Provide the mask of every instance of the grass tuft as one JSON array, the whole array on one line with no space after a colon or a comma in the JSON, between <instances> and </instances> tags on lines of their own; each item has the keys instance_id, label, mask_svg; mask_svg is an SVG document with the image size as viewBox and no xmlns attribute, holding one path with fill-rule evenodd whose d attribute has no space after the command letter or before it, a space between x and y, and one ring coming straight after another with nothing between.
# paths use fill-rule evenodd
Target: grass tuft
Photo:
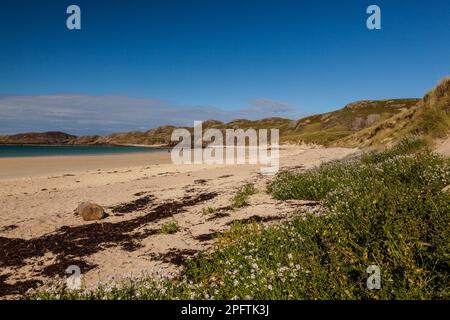
<instances>
[{"instance_id":1,"label":"grass tuft","mask_svg":"<svg viewBox=\"0 0 450 320\"><path fill-rule=\"evenodd\" d=\"M203 215L209 215L214 214L218 212L218 209L214 207L206 207L208 208L203 208L202 211Z\"/></svg>"},{"instance_id":2,"label":"grass tuft","mask_svg":"<svg viewBox=\"0 0 450 320\"><path fill-rule=\"evenodd\" d=\"M256 188L255 190L254 185L249 183L243 186L232 199L232 204L231 204L233 208L240 208L244 206L248 205L248 201L249 197L250 196L256 193Z\"/></svg>"},{"instance_id":3,"label":"grass tuft","mask_svg":"<svg viewBox=\"0 0 450 320\"><path fill-rule=\"evenodd\" d=\"M174 234L179 231L179 227L176 221L173 221L165 223L162 227L161 230L161 232L164 234Z\"/></svg>"}]
</instances>

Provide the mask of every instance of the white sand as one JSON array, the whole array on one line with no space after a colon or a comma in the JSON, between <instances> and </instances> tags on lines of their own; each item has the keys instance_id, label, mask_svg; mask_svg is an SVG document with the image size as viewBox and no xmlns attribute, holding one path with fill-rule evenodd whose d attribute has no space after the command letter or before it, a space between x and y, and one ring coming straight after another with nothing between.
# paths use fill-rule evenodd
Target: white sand
<instances>
[{"instance_id":1,"label":"white sand","mask_svg":"<svg viewBox=\"0 0 450 320\"><path fill-rule=\"evenodd\" d=\"M450 137L447 137L447 138L437 142L436 148L436 152L444 156L449 157L450 155Z\"/></svg>"}]
</instances>

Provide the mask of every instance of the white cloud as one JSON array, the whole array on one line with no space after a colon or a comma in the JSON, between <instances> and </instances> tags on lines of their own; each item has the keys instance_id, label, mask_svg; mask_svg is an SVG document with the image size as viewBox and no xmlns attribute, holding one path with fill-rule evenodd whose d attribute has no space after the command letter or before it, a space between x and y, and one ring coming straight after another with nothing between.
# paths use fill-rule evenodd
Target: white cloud
<instances>
[{"instance_id":1,"label":"white cloud","mask_svg":"<svg viewBox=\"0 0 450 320\"><path fill-rule=\"evenodd\" d=\"M104 134L121 131L144 130L161 125L167 124L192 126L194 120L200 120L215 119L223 121L229 121L236 118L243 118L256 119L274 116L289 116L293 110L288 104L266 99L251 100L248 108L237 110L223 110L214 107L200 106L183 106L173 105L159 99L140 99L121 96L95 96L72 94L56 94L54 95L0 95L0 134L35 131L62 131L74 134Z\"/></svg>"},{"instance_id":2,"label":"white cloud","mask_svg":"<svg viewBox=\"0 0 450 320\"><path fill-rule=\"evenodd\" d=\"M294 108L287 103L273 100L265 98L260 98L262 99L255 99L250 101L250 105L252 106L255 111L259 111L268 112L276 114L285 114L294 112Z\"/></svg>"}]
</instances>

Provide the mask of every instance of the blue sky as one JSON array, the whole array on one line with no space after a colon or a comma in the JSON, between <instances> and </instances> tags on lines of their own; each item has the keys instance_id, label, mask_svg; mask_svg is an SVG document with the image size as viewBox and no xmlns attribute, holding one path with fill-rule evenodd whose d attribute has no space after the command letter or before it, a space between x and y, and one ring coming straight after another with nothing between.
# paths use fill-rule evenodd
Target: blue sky
<instances>
[{"instance_id":1,"label":"blue sky","mask_svg":"<svg viewBox=\"0 0 450 320\"><path fill-rule=\"evenodd\" d=\"M130 130L142 130L162 124L189 124L195 119L217 118L223 120L241 117L254 118L269 116L297 117L334 110L354 100L411 97L420 97L443 77L450 74L450 2L446 0L421 1L391 0L387 1L343 0L278 1L262 0L198 0L124 1L104 0L40 1L5 0L0 6L0 134L28 131L61 130L76 134L97 133ZM71 4L79 4L82 14L82 31L69 31L66 27L66 7ZM366 27L366 8L372 4L380 5L382 13L382 30L369 31Z\"/></svg>"}]
</instances>

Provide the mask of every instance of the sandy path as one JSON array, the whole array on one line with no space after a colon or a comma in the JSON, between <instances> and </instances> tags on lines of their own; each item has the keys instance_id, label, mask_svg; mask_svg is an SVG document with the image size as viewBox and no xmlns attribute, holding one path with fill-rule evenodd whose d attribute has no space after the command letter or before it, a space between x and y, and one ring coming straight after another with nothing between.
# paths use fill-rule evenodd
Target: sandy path
<instances>
[{"instance_id":1,"label":"sandy path","mask_svg":"<svg viewBox=\"0 0 450 320\"><path fill-rule=\"evenodd\" d=\"M179 271L185 259L197 252L212 247L214 233L226 230L233 221L252 217L264 221L282 219L303 210L318 208L306 202L278 202L265 193L265 185L271 178L260 174L259 165L238 165L230 166L154 164L135 162L130 167L130 162L123 161L123 166L118 166L116 156L103 156L102 161L91 159L91 164L95 164L86 171L76 165L71 168L71 159L59 159L62 163L56 164L50 176L0 180L0 256L0 296L22 291L39 284L33 280L53 279L57 276L64 276L64 271L70 263L80 265L87 285L93 285L97 281L104 281L114 275L121 277L130 273L136 274L155 271L174 272ZM341 148L314 149L287 146L282 149L280 163L282 168L293 167L303 170L317 165L322 162L342 158L357 150ZM84 222L72 213L79 203L87 200L102 204L110 215L100 222ZM253 182L259 192L250 198L250 206L235 210L229 208L230 200L240 187L248 182ZM176 221L181 230L172 236L160 233L161 226L168 221ZM205 215L201 210L207 207L221 208L217 214ZM162 154L147 154L165 162ZM120 208L121 203L128 205ZM39 162L43 160L31 159Z\"/></svg>"},{"instance_id":2,"label":"sandy path","mask_svg":"<svg viewBox=\"0 0 450 320\"><path fill-rule=\"evenodd\" d=\"M449 157L450 155L450 137L446 137L448 138L442 140L438 142L436 147L435 150L438 153L444 156Z\"/></svg>"}]
</instances>

